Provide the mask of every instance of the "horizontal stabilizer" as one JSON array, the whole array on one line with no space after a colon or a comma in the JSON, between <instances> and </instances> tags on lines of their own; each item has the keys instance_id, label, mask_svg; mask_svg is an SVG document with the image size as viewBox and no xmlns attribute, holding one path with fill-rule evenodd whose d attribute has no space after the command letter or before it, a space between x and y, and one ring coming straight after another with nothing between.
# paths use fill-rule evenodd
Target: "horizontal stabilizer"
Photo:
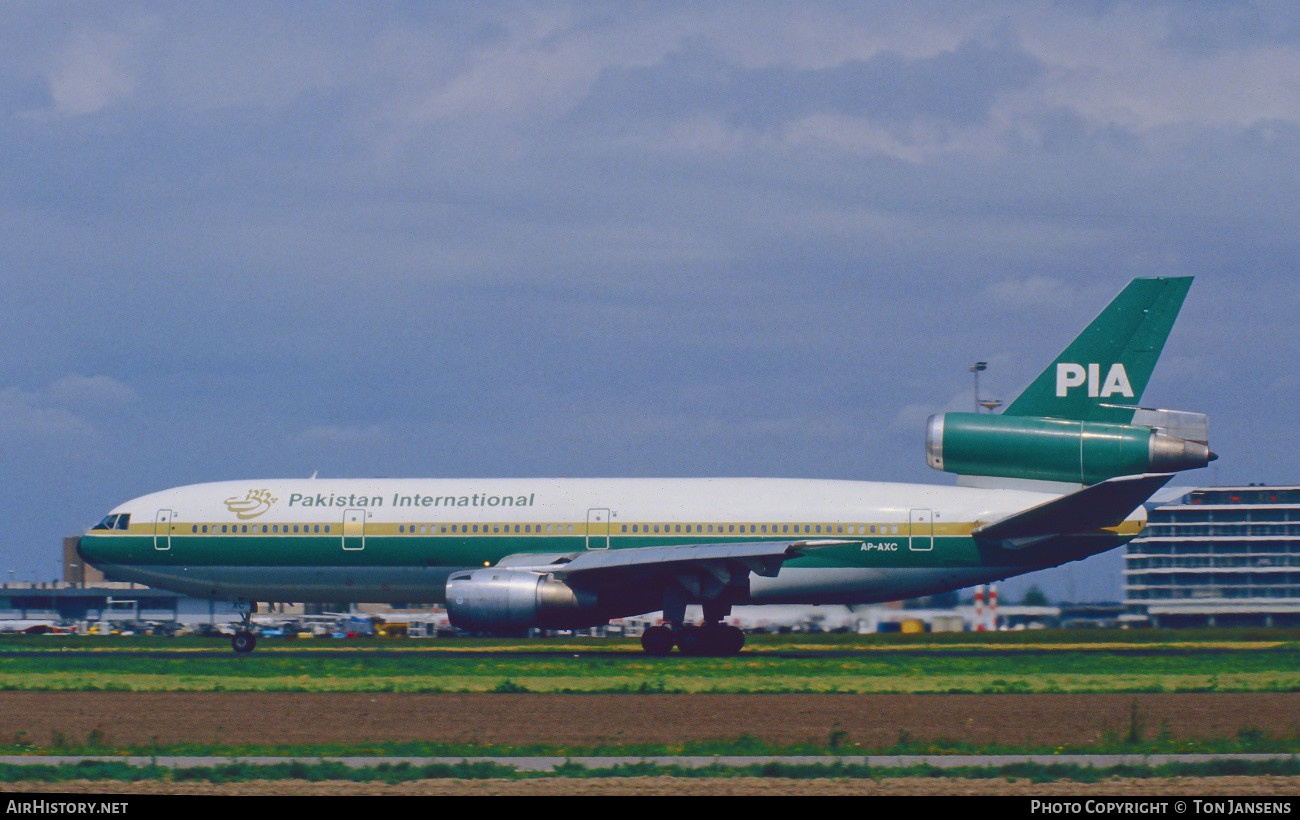
<instances>
[{"instance_id":1,"label":"horizontal stabilizer","mask_svg":"<svg viewBox=\"0 0 1300 820\"><path fill-rule=\"evenodd\" d=\"M1173 475L1161 473L1117 477L1087 487L974 529L971 535L980 539L1009 541L1013 547L1024 546L1046 537L1070 533L1085 533L1116 526L1171 479Z\"/></svg>"}]
</instances>

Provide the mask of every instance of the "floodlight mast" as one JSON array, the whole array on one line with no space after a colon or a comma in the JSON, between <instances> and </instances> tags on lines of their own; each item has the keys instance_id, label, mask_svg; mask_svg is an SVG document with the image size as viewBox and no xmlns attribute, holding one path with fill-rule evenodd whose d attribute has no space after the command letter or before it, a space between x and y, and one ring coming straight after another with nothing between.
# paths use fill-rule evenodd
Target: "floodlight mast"
<instances>
[{"instance_id":1,"label":"floodlight mast","mask_svg":"<svg viewBox=\"0 0 1300 820\"><path fill-rule=\"evenodd\" d=\"M987 369L987 362L979 361L969 367L968 370L973 374L974 380L974 408L976 413L980 413L979 378L979 373Z\"/></svg>"}]
</instances>

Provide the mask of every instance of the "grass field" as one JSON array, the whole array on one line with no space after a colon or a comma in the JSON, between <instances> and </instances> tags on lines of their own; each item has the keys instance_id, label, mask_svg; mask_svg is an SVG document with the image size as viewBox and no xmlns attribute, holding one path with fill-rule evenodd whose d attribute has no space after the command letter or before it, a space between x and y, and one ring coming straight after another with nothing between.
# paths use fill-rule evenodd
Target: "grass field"
<instances>
[{"instance_id":1,"label":"grass field","mask_svg":"<svg viewBox=\"0 0 1300 820\"><path fill-rule=\"evenodd\" d=\"M631 778L664 777L696 779L766 778L794 780L815 779L863 779L877 781L896 778L929 778L1025 780L1035 783L1061 781L1096 784L1117 778L1144 779L1202 777L1232 775L1290 777L1300 775L1300 762L1293 760L1254 762L1183 763L1156 766L1124 765L1105 767L1020 763L981 767L881 767L835 761L807 764L770 762L741 766L715 765L699 769L646 762L591 767L572 762L547 772L521 772L512 767L491 762L466 760L458 763L380 764L370 767L350 767L338 763L300 761L270 764L235 762L223 765L176 768L130 765L110 761L55 765L0 766L0 784L66 783L79 781L120 782L165 781L176 785L191 782L225 783L294 781L379 782L391 784L438 779L477 780L510 780L552 778Z\"/></svg>"},{"instance_id":2,"label":"grass field","mask_svg":"<svg viewBox=\"0 0 1300 820\"><path fill-rule=\"evenodd\" d=\"M918 738L901 729L876 742L855 743L854 725L816 728L808 741L778 741L708 732L671 741L509 742L444 738L319 742L264 741L199 740L128 742L109 736L122 726L106 715L93 729L24 725L0 739L3 753L279 755L370 755L472 758L464 764L427 766L383 765L348 771L324 762L258 766L239 764L180 771L107 764L0 767L0 782L69 784L79 780L187 782L358 780L391 783L453 778L508 780L522 776L475 757L490 755L825 755L827 763L803 768L780 765L689 771L649 764L587 771L576 765L545 777L801 778L844 779L992 777L1093 782L1102 777L1154 778L1223 775L1298 777L1296 761L1106 770L1050 766L933 771L867 769L835 760L841 754L1259 753L1300 751L1300 728L1269 710L1247 713L1214 734L1193 737L1170 729L1136 705L1145 693L1290 693L1300 691L1300 631L1285 630L1095 631L911 635L811 635L751 636L746 650L737 658L646 657L634 639L557 638L530 640L477 639L263 640L250 656L235 656L226 640L129 636L0 636L0 690L62 698L64 692L229 693L363 693L537 693L561 710L580 693L630 694L629 704L651 703L644 694L983 694L1135 693L1131 714L1085 743L1045 745L1011 741L971 741L962 732Z\"/></svg>"},{"instance_id":3,"label":"grass field","mask_svg":"<svg viewBox=\"0 0 1300 820\"><path fill-rule=\"evenodd\" d=\"M21 691L551 693L933 693L1300 692L1300 633L1288 630L1097 631L898 635L752 636L746 650L736 658L647 657L634 639L488 639L263 641L252 655L235 656L224 640L119 636L0 636L0 690Z\"/></svg>"}]
</instances>

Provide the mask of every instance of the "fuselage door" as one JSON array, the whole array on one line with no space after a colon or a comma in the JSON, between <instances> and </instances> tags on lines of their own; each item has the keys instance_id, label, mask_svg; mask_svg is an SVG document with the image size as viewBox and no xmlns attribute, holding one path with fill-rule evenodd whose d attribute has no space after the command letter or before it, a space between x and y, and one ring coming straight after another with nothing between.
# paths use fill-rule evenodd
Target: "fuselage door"
<instances>
[{"instance_id":1,"label":"fuselage door","mask_svg":"<svg viewBox=\"0 0 1300 820\"><path fill-rule=\"evenodd\" d=\"M365 541L365 529L366 511L362 509L346 509L344 513L342 543L342 550L357 551L364 549Z\"/></svg>"},{"instance_id":2,"label":"fuselage door","mask_svg":"<svg viewBox=\"0 0 1300 820\"><path fill-rule=\"evenodd\" d=\"M909 514L910 532L910 549L914 551L929 551L933 549L933 511L929 509L912 509Z\"/></svg>"},{"instance_id":3,"label":"fuselage door","mask_svg":"<svg viewBox=\"0 0 1300 820\"><path fill-rule=\"evenodd\" d=\"M161 551L169 550L171 546L171 535L172 525L175 515L174 511L168 510L158 510L155 517L154 538L154 549Z\"/></svg>"},{"instance_id":4,"label":"fuselage door","mask_svg":"<svg viewBox=\"0 0 1300 820\"><path fill-rule=\"evenodd\" d=\"M590 508L587 515L587 524L586 547L589 550L609 549L609 530L611 514L609 508Z\"/></svg>"}]
</instances>

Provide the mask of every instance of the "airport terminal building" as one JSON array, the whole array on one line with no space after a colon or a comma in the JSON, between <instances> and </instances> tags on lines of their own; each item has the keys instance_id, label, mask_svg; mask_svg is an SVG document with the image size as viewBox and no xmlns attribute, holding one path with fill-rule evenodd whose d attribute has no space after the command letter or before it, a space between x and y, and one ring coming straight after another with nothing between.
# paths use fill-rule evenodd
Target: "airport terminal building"
<instances>
[{"instance_id":1,"label":"airport terminal building","mask_svg":"<svg viewBox=\"0 0 1300 820\"><path fill-rule=\"evenodd\" d=\"M1157 627L1204 626L1300 626L1300 486L1250 486L1195 488L1170 501L1149 505L1149 522L1141 535L1126 546L1124 577L1127 619Z\"/></svg>"}]
</instances>

